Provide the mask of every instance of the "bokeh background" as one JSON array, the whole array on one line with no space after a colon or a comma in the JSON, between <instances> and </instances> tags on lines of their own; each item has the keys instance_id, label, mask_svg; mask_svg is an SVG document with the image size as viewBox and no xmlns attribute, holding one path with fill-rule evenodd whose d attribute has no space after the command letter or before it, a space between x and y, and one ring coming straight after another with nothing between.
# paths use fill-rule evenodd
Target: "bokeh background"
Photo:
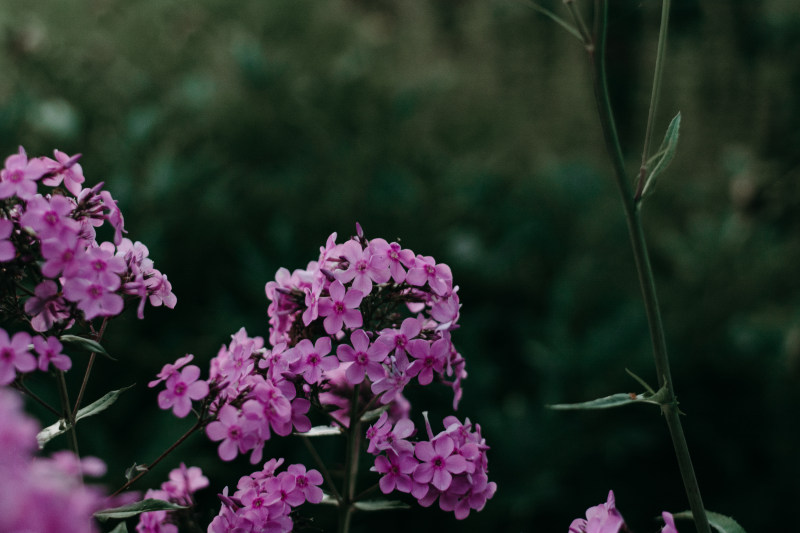
<instances>
[{"instance_id":1,"label":"bokeh background","mask_svg":"<svg viewBox=\"0 0 800 533\"><path fill-rule=\"evenodd\" d=\"M269 0L86 0L5 0L0 7L0 147L5 155L23 145L31 155L80 152L88 182L104 181L124 212L129 237L147 244L158 268L169 276L179 300L175 310L147 309L144 322L129 313L110 324L105 344L118 361L99 361L87 398L136 382L112 409L80 425L81 449L109 462L108 487L120 486L126 466L148 462L192 424L157 409L156 392L145 387L162 365L190 352L203 367L242 325L253 335L267 335L265 284L280 266L303 268L333 230L347 238L359 221L369 237L381 236L451 264L462 298L462 327L454 336L470 374L458 415L479 422L490 445L490 473L500 489L484 511L461 523L435 508L356 516L355 531L566 531L570 521L614 491L624 516L636 532L657 532L660 511L688 508L663 420L657 410L641 406L602 412L551 412L544 406L639 390L625 367L655 383L647 330L620 205L594 113L588 65L581 44L522 0ZM748 531L782 531L799 494L800 314L800 8L794 0L675 0L658 132L679 109L683 118L678 156L643 211L686 430L708 509L735 516ZM614 103L631 173L637 168L650 90L660 1L611 2L608 58ZM200 499L209 519L219 508L214 494L252 470L245 460L223 465L208 440L197 435L137 486L156 487L179 462L202 466L213 484ZM435 421L448 414L449 395L444 391L411 396L416 412L430 410ZM298 441L270 441L266 454L312 463ZM333 509L303 509L309 532L333 529ZM566 17L562 1L541 1Z\"/></svg>"}]
</instances>

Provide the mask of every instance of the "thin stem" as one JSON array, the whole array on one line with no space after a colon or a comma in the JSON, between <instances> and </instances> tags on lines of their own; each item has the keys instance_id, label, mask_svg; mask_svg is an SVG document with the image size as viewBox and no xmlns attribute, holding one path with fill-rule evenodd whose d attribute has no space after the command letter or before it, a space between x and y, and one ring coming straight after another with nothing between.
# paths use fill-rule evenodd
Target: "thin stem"
<instances>
[{"instance_id":1,"label":"thin stem","mask_svg":"<svg viewBox=\"0 0 800 533\"><path fill-rule=\"evenodd\" d=\"M359 386L355 384L350 409L350 421L347 434L346 454L343 489L342 494L343 498L339 507L339 533L348 533L352 516L356 481L358 473L361 429L358 406L359 394Z\"/></svg>"},{"instance_id":2,"label":"thin stem","mask_svg":"<svg viewBox=\"0 0 800 533\"><path fill-rule=\"evenodd\" d=\"M80 408L90 374L96 357L96 352L91 352L89 360L73 410L73 417L77 415L77 413ZM105 317L95 340L100 342L104 334L108 321L108 317Z\"/></svg>"},{"instance_id":3,"label":"thin stem","mask_svg":"<svg viewBox=\"0 0 800 533\"><path fill-rule=\"evenodd\" d=\"M70 403L66 383L65 375L63 371L59 370L57 383L62 407L64 411L63 416L70 426L69 431L71 448L77 457L80 457L78 446L77 435L75 424L76 420L70 408Z\"/></svg>"},{"instance_id":4,"label":"thin stem","mask_svg":"<svg viewBox=\"0 0 800 533\"><path fill-rule=\"evenodd\" d=\"M29 389L21 382L21 381L17 380L13 382L11 386L22 392L30 397L39 404L59 418L64 414L60 412L34 393Z\"/></svg>"},{"instance_id":5,"label":"thin stem","mask_svg":"<svg viewBox=\"0 0 800 533\"><path fill-rule=\"evenodd\" d=\"M303 436L302 440L307 449L316 463L329 489L332 493L337 502L342 503L342 497L336 487L330 474L321 457L311 441L308 437Z\"/></svg>"},{"instance_id":6,"label":"thin stem","mask_svg":"<svg viewBox=\"0 0 800 533\"><path fill-rule=\"evenodd\" d=\"M185 433L179 438L157 458L136 476L129 480L112 494L112 497L117 495L129 487L147 473L186 440L190 436L204 425L204 421L202 419L198 419L198 421Z\"/></svg>"},{"instance_id":7,"label":"thin stem","mask_svg":"<svg viewBox=\"0 0 800 533\"><path fill-rule=\"evenodd\" d=\"M659 304L642 225L627 180L624 161L611 106L605 70L605 44L608 14L607 0L598 0L599 10L594 16L600 17L595 47L587 46L592 62L594 87L604 138L614 169L615 180L621 196L648 323L659 384L667 387L668 397L662 408L670 433L684 485L698 532L711 533L680 419L675 397ZM662 28L668 20L662 18Z\"/></svg>"},{"instance_id":8,"label":"thin stem","mask_svg":"<svg viewBox=\"0 0 800 533\"><path fill-rule=\"evenodd\" d=\"M654 71L653 83L644 138L641 166L636 188L635 199L638 200L641 196L644 189L650 148L654 126L656 112L660 96L664 63L666 52L666 48L669 20L670 6L671 0L663 0L661 18Z\"/></svg>"}]
</instances>

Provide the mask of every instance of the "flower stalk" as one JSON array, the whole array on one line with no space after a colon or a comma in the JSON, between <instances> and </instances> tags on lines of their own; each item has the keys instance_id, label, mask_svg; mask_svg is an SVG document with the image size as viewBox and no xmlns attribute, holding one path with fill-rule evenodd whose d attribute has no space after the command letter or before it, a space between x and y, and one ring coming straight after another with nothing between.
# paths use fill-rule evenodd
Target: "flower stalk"
<instances>
[{"instance_id":1,"label":"flower stalk","mask_svg":"<svg viewBox=\"0 0 800 533\"><path fill-rule=\"evenodd\" d=\"M622 201L648 324L659 386L666 386L667 396L662 408L668 427L691 510L699 533L711 533L689 451L679 416L656 289L640 215L636 207L636 200L629 187L624 159L610 101L605 65L605 46L608 17L607 0L597 0L595 10L596 23L594 41L585 43L592 65L594 91L605 143L613 165L615 181ZM650 105L643 160L646 161L654 116L660 89L668 21L669 0L664 0L659 38L657 65ZM644 179L640 177L637 189L643 186Z\"/></svg>"}]
</instances>

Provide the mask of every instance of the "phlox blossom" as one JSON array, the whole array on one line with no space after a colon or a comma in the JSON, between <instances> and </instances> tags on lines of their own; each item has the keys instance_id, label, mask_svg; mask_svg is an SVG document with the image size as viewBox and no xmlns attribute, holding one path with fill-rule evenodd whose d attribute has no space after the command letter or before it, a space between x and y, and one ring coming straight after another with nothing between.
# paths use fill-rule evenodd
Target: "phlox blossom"
<instances>
[{"instance_id":1,"label":"phlox blossom","mask_svg":"<svg viewBox=\"0 0 800 533\"><path fill-rule=\"evenodd\" d=\"M31 339L30 335L25 332L17 332L10 339L8 334L4 329L0 328L0 385L8 385L16 378L16 371L25 372L29 372L35 370L37 366L36 359L28 350Z\"/></svg>"},{"instance_id":2,"label":"phlox blossom","mask_svg":"<svg viewBox=\"0 0 800 533\"><path fill-rule=\"evenodd\" d=\"M204 381L198 379L200 375L200 368L194 365L189 365L180 372L172 375L166 380L166 389L160 392L158 396L158 404L161 409L167 409L171 408L176 417L183 418L191 411L191 401L205 398L209 392L208 384Z\"/></svg>"},{"instance_id":3,"label":"phlox blossom","mask_svg":"<svg viewBox=\"0 0 800 533\"><path fill-rule=\"evenodd\" d=\"M615 501L613 490L609 491L607 502L587 509L585 519L580 518L573 520L568 531L570 533L619 533L622 529L625 523L623 518L615 506Z\"/></svg>"}]
</instances>

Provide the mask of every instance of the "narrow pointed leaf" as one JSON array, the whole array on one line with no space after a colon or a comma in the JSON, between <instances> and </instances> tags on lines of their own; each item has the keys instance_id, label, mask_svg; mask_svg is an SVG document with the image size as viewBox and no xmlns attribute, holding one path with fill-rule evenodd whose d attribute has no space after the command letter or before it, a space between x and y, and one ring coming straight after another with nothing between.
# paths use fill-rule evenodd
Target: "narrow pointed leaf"
<instances>
[{"instance_id":1,"label":"narrow pointed leaf","mask_svg":"<svg viewBox=\"0 0 800 533\"><path fill-rule=\"evenodd\" d=\"M705 511L710 525L720 533L746 533L743 527L740 525L731 517L710 511ZM673 514L673 517L679 519L693 519L692 512L687 510L679 513Z\"/></svg>"},{"instance_id":2,"label":"narrow pointed leaf","mask_svg":"<svg viewBox=\"0 0 800 533\"><path fill-rule=\"evenodd\" d=\"M155 499L146 499L135 503L119 507L106 509L95 512L94 515L98 520L104 521L110 519L126 519L140 514L146 512L163 510L167 511L185 509L188 507L161 500Z\"/></svg>"},{"instance_id":3,"label":"narrow pointed leaf","mask_svg":"<svg viewBox=\"0 0 800 533\"><path fill-rule=\"evenodd\" d=\"M647 403L656 405L660 405L666 401L666 397L668 393L666 385L654 394L646 393L639 394L631 393L619 393L589 401L577 403L548 405L549 409L560 410L591 410L612 408L639 403Z\"/></svg>"},{"instance_id":4,"label":"narrow pointed leaf","mask_svg":"<svg viewBox=\"0 0 800 533\"><path fill-rule=\"evenodd\" d=\"M580 41L583 42L583 38L577 28L574 27L551 11L533 2L529 2L529 5L536 11L546 16L566 30Z\"/></svg>"},{"instance_id":5,"label":"narrow pointed leaf","mask_svg":"<svg viewBox=\"0 0 800 533\"><path fill-rule=\"evenodd\" d=\"M110 392L91 404L83 408L79 409L76 415L76 421L99 413L105 410L117 400L121 393L133 387L133 385L121 389ZM37 442L41 450L47 442L69 430L71 426L67 420L62 418L55 423L41 430L37 435Z\"/></svg>"},{"instance_id":6,"label":"narrow pointed leaf","mask_svg":"<svg viewBox=\"0 0 800 533\"><path fill-rule=\"evenodd\" d=\"M372 422L378 419L382 413L389 409L390 406L387 404L375 409L369 411L364 414L361 418L361 422L367 423Z\"/></svg>"},{"instance_id":7,"label":"narrow pointed leaf","mask_svg":"<svg viewBox=\"0 0 800 533\"><path fill-rule=\"evenodd\" d=\"M369 500L367 501L360 501L353 504L354 508L363 511L379 511L397 509L410 509L409 505L401 501L373 500Z\"/></svg>"},{"instance_id":8,"label":"narrow pointed leaf","mask_svg":"<svg viewBox=\"0 0 800 533\"><path fill-rule=\"evenodd\" d=\"M309 431L302 433L296 433L295 435L299 436L310 437L333 436L342 434L342 429L338 426L314 426Z\"/></svg>"},{"instance_id":9,"label":"narrow pointed leaf","mask_svg":"<svg viewBox=\"0 0 800 533\"><path fill-rule=\"evenodd\" d=\"M680 111L671 121L668 127L658 153L661 154L647 178L642 193L642 199L653 191L658 176L663 173L674 158L675 152L677 148L681 118Z\"/></svg>"},{"instance_id":10,"label":"narrow pointed leaf","mask_svg":"<svg viewBox=\"0 0 800 533\"><path fill-rule=\"evenodd\" d=\"M74 345L89 352L98 353L107 357L112 360L116 360L96 341L82 337L74 335L65 334L60 337L59 341Z\"/></svg>"}]
</instances>

